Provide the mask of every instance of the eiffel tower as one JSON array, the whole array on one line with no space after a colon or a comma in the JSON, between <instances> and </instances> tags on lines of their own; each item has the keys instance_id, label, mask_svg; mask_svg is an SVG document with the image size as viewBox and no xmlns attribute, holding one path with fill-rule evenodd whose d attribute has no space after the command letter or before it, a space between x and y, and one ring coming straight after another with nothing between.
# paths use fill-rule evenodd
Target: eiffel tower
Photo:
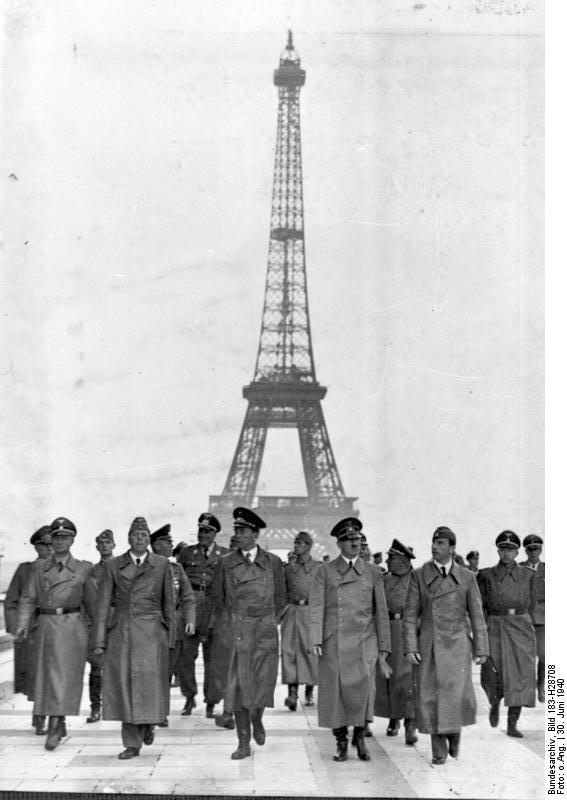
<instances>
[{"instance_id":1,"label":"eiffel tower","mask_svg":"<svg viewBox=\"0 0 567 800\"><path fill-rule=\"evenodd\" d=\"M271 549L289 549L298 530L307 530L312 533L320 551L328 542L329 529L342 517L359 514L354 508L356 498L345 495L329 439L321 404L327 390L317 382L312 348L306 278L299 94L306 79L289 30L287 43L274 74L274 83L278 90L278 117L267 274L261 331L253 381L242 389L248 406L234 457L221 495L209 496L209 510L220 518L225 532L230 530L232 509L239 504L254 508L269 526L262 537L262 546ZM256 496L256 490L269 428L295 428L298 432L307 496Z\"/></svg>"}]
</instances>

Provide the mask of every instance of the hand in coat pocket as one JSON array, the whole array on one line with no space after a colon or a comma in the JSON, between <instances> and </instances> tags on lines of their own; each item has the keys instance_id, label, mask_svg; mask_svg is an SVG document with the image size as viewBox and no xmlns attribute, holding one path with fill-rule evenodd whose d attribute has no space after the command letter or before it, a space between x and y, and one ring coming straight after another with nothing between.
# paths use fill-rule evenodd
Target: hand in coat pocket
<instances>
[{"instance_id":1,"label":"hand in coat pocket","mask_svg":"<svg viewBox=\"0 0 567 800\"><path fill-rule=\"evenodd\" d=\"M385 679L389 679L393 672L393 668L391 666L387 661L387 653L379 653L378 660L378 664L380 671L382 675Z\"/></svg>"}]
</instances>

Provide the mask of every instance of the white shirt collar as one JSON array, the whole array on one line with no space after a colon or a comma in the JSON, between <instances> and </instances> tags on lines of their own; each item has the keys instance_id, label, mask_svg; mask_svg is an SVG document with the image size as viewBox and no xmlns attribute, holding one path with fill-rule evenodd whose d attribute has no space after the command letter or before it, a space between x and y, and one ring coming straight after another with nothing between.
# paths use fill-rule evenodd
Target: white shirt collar
<instances>
[{"instance_id":1,"label":"white shirt collar","mask_svg":"<svg viewBox=\"0 0 567 800\"><path fill-rule=\"evenodd\" d=\"M358 558L358 556L352 557L353 558L348 558L341 553L341 556L346 563L348 564L349 562L353 564L353 566L356 562Z\"/></svg>"},{"instance_id":2,"label":"white shirt collar","mask_svg":"<svg viewBox=\"0 0 567 800\"><path fill-rule=\"evenodd\" d=\"M131 550L130 549L129 553L132 560L135 565L138 558L140 559L140 563L144 563L147 557L148 553L148 551L146 551L143 555L139 556L135 556Z\"/></svg>"},{"instance_id":3,"label":"white shirt collar","mask_svg":"<svg viewBox=\"0 0 567 800\"><path fill-rule=\"evenodd\" d=\"M249 553L251 562L255 561L258 549L258 547L254 546L251 550L248 551L240 550L245 559L248 552Z\"/></svg>"},{"instance_id":4,"label":"white shirt collar","mask_svg":"<svg viewBox=\"0 0 567 800\"><path fill-rule=\"evenodd\" d=\"M437 567L441 572L443 567L446 571L447 576L448 575L451 569L453 564L453 560L452 559L446 564L442 564L440 563L434 559L433 561L436 567Z\"/></svg>"}]
</instances>

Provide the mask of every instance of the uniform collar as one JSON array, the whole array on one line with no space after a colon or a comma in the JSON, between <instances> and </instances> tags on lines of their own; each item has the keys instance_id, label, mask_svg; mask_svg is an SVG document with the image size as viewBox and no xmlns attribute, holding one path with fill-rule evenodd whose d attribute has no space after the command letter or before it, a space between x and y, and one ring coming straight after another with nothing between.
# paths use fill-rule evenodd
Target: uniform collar
<instances>
[{"instance_id":1,"label":"uniform collar","mask_svg":"<svg viewBox=\"0 0 567 800\"><path fill-rule=\"evenodd\" d=\"M442 577L437 567L436 567L433 559L432 559L423 565L423 574L425 582L429 585L436 579L442 580ZM453 561L451 565L451 568L447 576L453 579L457 583L461 583L464 568Z\"/></svg>"},{"instance_id":2,"label":"uniform collar","mask_svg":"<svg viewBox=\"0 0 567 800\"><path fill-rule=\"evenodd\" d=\"M505 566L499 561L495 569L498 579L501 580L508 574L514 581L518 581L517 562L514 561L509 569Z\"/></svg>"},{"instance_id":3,"label":"uniform collar","mask_svg":"<svg viewBox=\"0 0 567 800\"><path fill-rule=\"evenodd\" d=\"M338 572L343 576L351 569L349 566L349 560L352 561L352 569L357 575L361 575L364 570L364 566L365 562L361 559L359 557L355 559L346 559L340 554L333 563L334 563Z\"/></svg>"}]
</instances>

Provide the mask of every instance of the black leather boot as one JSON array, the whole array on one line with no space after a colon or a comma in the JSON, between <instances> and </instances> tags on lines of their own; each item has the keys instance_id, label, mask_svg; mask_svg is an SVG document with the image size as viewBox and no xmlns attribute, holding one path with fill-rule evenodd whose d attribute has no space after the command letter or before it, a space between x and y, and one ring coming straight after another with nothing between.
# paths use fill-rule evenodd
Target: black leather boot
<instances>
[{"instance_id":1,"label":"black leather boot","mask_svg":"<svg viewBox=\"0 0 567 800\"><path fill-rule=\"evenodd\" d=\"M60 723L60 732L61 738L63 738L67 737L66 719L64 715L59 717Z\"/></svg>"},{"instance_id":2,"label":"black leather boot","mask_svg":"<svg viewBox=\"0 0 567 800\"><path fill-rule=\"evenodd\" d=\"M507 731L507 735L516 738L523 738L523 734L517 730L517 723L521 713L521 706L517 706L508 708Z\"/></svg>"},{"instance_id":3,"label":"black leather boot","mask_svg":"<svg viewBox=\"0 0 567 800\"><path fill-rule=\"evenodd\" d=\"M314 705L313 694L313 688L315 688L311 685L306 685L305 688L305 705L308 706L312 706Z\"/></svg>"},{"instance_id":4,"label":"black leather boot","mask_svg":"<svg viewBox=\"0 0 567 800\"><path fill-rule=\"evenodd\" d=\"M239 760L251 756L250 742L251 738L250 721L250 714L249 709L234 709L234 714L238 739L238 749L231 754L231 760Z\"/></svg>"},{"instance_id":5,"label":"black leather boot","mask_svg":"<svg viewBox=\"0 0 567 800\"><path fill-rule=\"evenodd\" d=\"M415 720L411 718L404 719L405 737L405 745L413 746L418 741L417 732L416 734L417 728Z\"/></svg>"},{"instance_id":6,"label":"black leather boot","mask_svg":"<svg viewBox=\"0 0 567 800\"><path fill-rule=\"evenodd\" d=\"M337 753L333 756L333 760L337 762L345 762L348 758L348 729L346 726L337 728L332 731L335 736L337 745Z\"/></svg>"},{"instance_id":7,"label":"black leather boot","mask_svg":"<svg viewBox=\"0 0 567 800\"><path fill-rule=\"evenodd\" d=\"M206 718L213 719L214 717L214 703L206 703Z\"/></svg>"},{"instance_id":8,"label":"black leather boot","mask_svg":"<svg viewBox=\"0 0 567 800\"><path fill-rule=\"evenodd\" d=\"M46 718L45 715L32 715L32 725L35 729L36 735L44 735L48 732L45 726L45 722Z\"/></svg>"},{"instance_id":9,"label":"black leather boot","mask_svg":"<svg viewBox=\"0 0 567 800\"><path fill-rule=\"evenodd\" d=\"M234 719L232 714L227 712L223 710L222 714L215 715L215 724L216 726L232 730L235 728L235 724Z\"/></svg>"},{"instance_id":10,"label":"black leather boot","mask_svg":"<svg viewBox=\"0 0 567 800\"><path fill-rule=\"evenodd\" d=\"M196 703L193 697L187 698L183 709L181 713L182 716L186 716L191 715L193 709L196 708Z\"/></svg>"},{"instance_id":11,"label":"black leather boot","mask_svg":"<svg viewBox=\"0 0 567 800\"><path fill-rule=\"evenodd\" d=\"M400 719L390 719L387 728L386 735L392 737L397 736L400 726Z\"/></svg>"},{"instance_id":12,"label":"black leather boot","mask_svg":"<svg viewBox=\"0 0 567 800\"><path fill-rule=\"evenodd\" d=\"M262 720L264 709L263 707L258 707L250 711L250 715L252 726L253 738L258 745L264 745L266 737L265 731Z\"/></svg>"},{"instance_id":13,"label":"black leather boot","mask_svg":"<svg viewBox=\"0 0 567 800\"><path fill-rule=\"evenodd\" d=\"M496 700L495 702L491 703L489 715L489 722L492 728L497 728L499 721L499 715L500 701Z\"/></svg>"},{"instance_id":14,"label":"black leather boot","mask_svg":"<svg viewBox=\"0 0 567 800\"><path fill-rule=\"evenodd\" d=\"M449 755L456 760L458 758L460 745L460 732L453 733L447 734L448 750Z\"/></svg>"},{"instance_id":15,"label":"black leather boot","mask_svg":"<svg viewBox=\"0 0 567 800\"><path fill-rule=\"evenodd\" d=\"M45 745L45 749L49 751L55 750L61 740L61 717L57 716L50 716L48 722L48 730Z\"/></svg>"},{"instance_id":16,"label":"black leather boot","mask_svg":"<svg viewBox=\"0 0 567 800\"><path fill-rule=\"evenodd\" d=\"M89 676L89 695L91 707L91 714L86 720L87 723L95 723L101 720L102 694L102 670L91 667L91 670Z\"/></svg>"},{"instance_id":17,"label":"black leather boot","mask_svg":"<svg viewBox=\"0 0 567 800\"><path fill-rule=\"evenodd\" d=\"M297 707L298 697L298 684L288 684L288 695L284 702L286 706L291 711L296 711Z\"/></svg>"},{"instance_id":18,"label":"black leather boot","mask_svg":"<svg viewBox=\"0 0 567 800\"><path fill-rule=\"evenodd\" d=\"M362 760L367 761L371 760L370 755L366 747L364 733L364 727L360 726L355 726L353 733L353 743L357 750L358 758Z\"/></svg>"}]
</instances>

